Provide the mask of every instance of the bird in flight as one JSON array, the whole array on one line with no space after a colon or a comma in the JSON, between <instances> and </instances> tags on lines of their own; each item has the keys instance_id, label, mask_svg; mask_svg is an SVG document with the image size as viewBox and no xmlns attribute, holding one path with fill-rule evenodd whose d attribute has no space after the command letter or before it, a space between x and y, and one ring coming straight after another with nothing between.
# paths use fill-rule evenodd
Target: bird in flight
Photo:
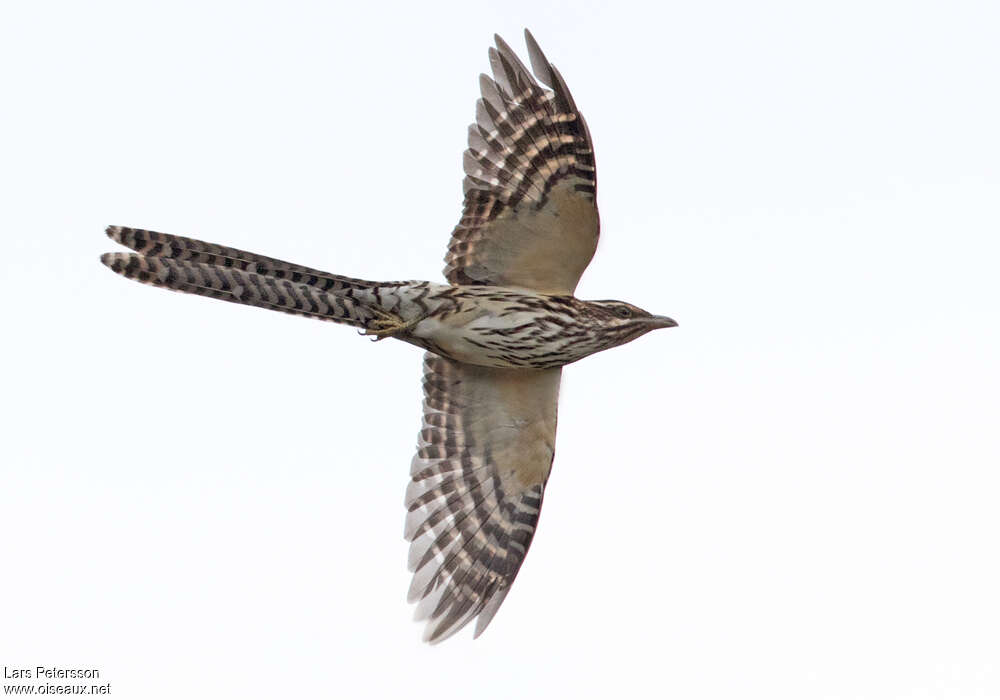
<instances>
[{"instance_id":1,"label":"bird in flight","mask_svg":"<svg viewBox=\"0 0 1000 700\"><path fill-rule=\"evenodd\" d=\"M629 342L650 331L678 324L621 301L581 301L573 293L597 246L599 231L594 157L589 131L562 78L528 31L524 31L532 73L498 35L488 55L494 77L480 76L481 95L464 154L464 206L445 256L445 284L423 281L378 282L346 277L191 238L120 226L108 226L107 236L135 252L105 253L101 262L124 277L155 286L354 326L377 340L392 337L423 348L423 420L406 495L405 537L410 543L408 566L414 572L407 600L417 603L416 618L426 621L424 639L433 643L446 639L476 618L475 637L488 626L508 593L532 541L553 459L561 368L591 354Z\"/></svg>"}]
</instances>

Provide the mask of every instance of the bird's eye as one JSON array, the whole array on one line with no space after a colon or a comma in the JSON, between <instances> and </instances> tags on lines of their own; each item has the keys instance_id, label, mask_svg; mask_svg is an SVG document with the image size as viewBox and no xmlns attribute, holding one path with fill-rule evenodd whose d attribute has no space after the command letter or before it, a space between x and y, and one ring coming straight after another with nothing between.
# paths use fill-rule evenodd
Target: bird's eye
<instances>
[{"instance_id":1,"label":"bird's eye","mask_svg":"<svg viewBox=\"0 0 1000 700\"><path fill-rule=\"evenodd\" d=\"M617 307L616 313L620 318L627 319L631 317L632 313L631 309L625 306Z\"/></svg>"}]
</instances>

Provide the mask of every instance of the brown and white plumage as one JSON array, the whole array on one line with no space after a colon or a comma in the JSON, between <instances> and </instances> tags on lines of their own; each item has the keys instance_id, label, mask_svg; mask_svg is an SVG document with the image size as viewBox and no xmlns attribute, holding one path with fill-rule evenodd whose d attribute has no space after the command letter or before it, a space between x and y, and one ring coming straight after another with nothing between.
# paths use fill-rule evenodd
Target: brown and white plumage
<instances>
[{"instance_id":1,"label":"brown and white plumage","mask_svg":"<svg viewBox=\"0 0 1000 700\"><path fill-rule=\"evenodd\" d=\"M593 149L587 127L562 78L525 31L533 76L499 36L489 54L494 78L481 76L481 94L465 154L464 209L447 249L444 285L423 281L377 282L346 277L195 239L125 227L109 226L107 235L135 252L104 254L101 261L120 275L154 286L351 325L377 338L394 337L425 349L423 420L406 496L405 537L410 541L409 566L414 573L408 599L417 604L417 618L426 621L425 640L441 642L476 618L476 637L488 626L509 591L532 541L553 460L561 366L676 323L620 301L582 301L572 295L596 248L599 232Z\"/></svg>"},{"instance_id":2,"label":"brown and white plumage","mask_svg":"<svg viewBox=\"0 0 1000 700\"><path fill-rule=\"evenodd\" d=\"M525 371L485 369L426 355L424 422L407 498L407 537L412 540L409 566L416 571L408 598L419 601L417 617L428 620L425 638L436 642L448 637L477 615L476 637L488 626L517 574L532 539L554 454L560 369ZM553 89L543 89L500 36L488 53L494 77L480 76L482 98L477 103L476 122L469 127L469 146L464 155L464 212L447 249L445 277L451 284L520 287L543 293L571 295L596 249L599 232L594 157L588 128L560 74L547 60L530 33L525 31L530 60L538 80Z\"/></svg>"},{"instance_id":3,"label":"brown and white plumage","mask_svg":"<svg viewBox=\"0 0 1000 700\"><path fill-rule=\"evenodd\" d=\"M470 366L427 353L424 364L424 416L406 498L408 513L405 535L411 540L409 567L415 572L408 598L418 602L417 619L428 619L425 638L433 642L445 639L478 615L476 637L489 624L511 586L533 537L544 490L554 454L560 369L522 371Z\"/></svg>"},{"instance_id":4,"label":"brown and white plumage","mask_svg":"<svg viewBox=\"0 0 1000 700\"><path fill-rule=\"evenodd\" d=\"M445 278L454 285L481 284L524 288L551 294L572 294L596 249L599 232L594 155L588 128L559 72L549 63L528 30L524 32L537 82L507 44L496 35L496 48L488 51L494 77L480 76L482 98L477 103L476 122L469 127L469 147L464 154L465 196L462 219L453 232L446 259ZM553 89L544 89L538 81Z\"/></svg>"},{"instance_id":5,"label":"brown and white plumage","mask_svg":"<svg viewBox=\"0 0 1000 700\"><path fill-rule=\"evenodd\" d=\"M118 226L109 226L105 231L110 238L137 252L133 253L104 253L102 262L117 273L144 283L208 297L367 328L378 316L376 311L381 305L379 292L407 283L375 283L341 276L236 249L169 234Z\"/></svg>"}]
</instances>

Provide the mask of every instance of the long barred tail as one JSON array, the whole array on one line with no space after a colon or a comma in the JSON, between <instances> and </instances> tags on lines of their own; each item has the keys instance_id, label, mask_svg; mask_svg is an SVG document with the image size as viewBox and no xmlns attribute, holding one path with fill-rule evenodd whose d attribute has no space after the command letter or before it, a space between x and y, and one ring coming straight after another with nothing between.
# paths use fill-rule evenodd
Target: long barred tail
<instances>
[{"instance_id":1,"label":"long barred tail","mask_svg":"<svg viewBox=\"0 0 1000 700\"><path fill-rule=\"evenodd\" d=\"M248 252L174 235L111 225L106 230L107 236L137 252L131 253L104 253L101 262L118 274L143 283L183 292L369 329L374 321L386 317L381 302L381 291L401 283L379 283L340 276Z\"/></svg>"}]
</instances>

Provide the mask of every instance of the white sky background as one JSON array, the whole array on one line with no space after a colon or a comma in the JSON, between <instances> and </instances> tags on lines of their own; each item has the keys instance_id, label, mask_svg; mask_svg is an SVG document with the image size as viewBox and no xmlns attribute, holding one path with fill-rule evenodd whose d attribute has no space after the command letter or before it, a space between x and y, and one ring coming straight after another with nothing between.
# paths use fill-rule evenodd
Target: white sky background
<instances>
[{"instance_id":1,"label":"white sky background","mask_svg":"<svg viewBox=\"0 0 1000 700\"><path fill-rule=\"evenodd\" d=\"M238 697L541 697L980 698L1000 696L1000 368L1000 5L994 2L680 3L458 3L454 4L204 3L95 3L5 3L0 22L2 126L3 458L0 498L0 664L99 667L115 698ZM427 647L409 616L402 499L420 418L420 351L398 342L371 344L350 329L143 287L114 276L97 262L111 223L192 235L356 277L439 279L447 238L461 210L461 154L493 31L523 54L526 25L567 80L595 138L604 237L578 292L582 298L621 298L678 319L680 326L570 366L564 376L557 456L535 542L512 592L486 634Z\"/></svg>"}]
</instances>

